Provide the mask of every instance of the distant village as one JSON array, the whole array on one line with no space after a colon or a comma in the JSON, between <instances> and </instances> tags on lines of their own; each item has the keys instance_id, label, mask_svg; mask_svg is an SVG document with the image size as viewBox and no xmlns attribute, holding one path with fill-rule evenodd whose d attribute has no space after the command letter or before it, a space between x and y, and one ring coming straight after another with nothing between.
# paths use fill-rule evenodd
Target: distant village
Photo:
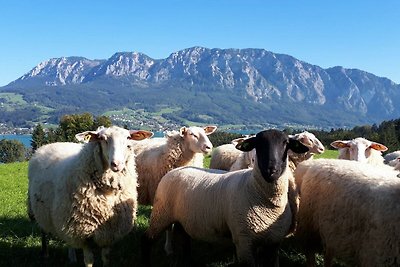
<instances>
[{"instance_id":1,"label":"distant village","mask_svg":"<svg viewBox=\"0 0 400 267\"><path fill-rule=\"evenodd\" d=\"M21 135L32 134L32 133L34 129L32 128L17 128L11 127L3 123L0 123L0 135L16 134Z\"/></svg>"}]
</instances>

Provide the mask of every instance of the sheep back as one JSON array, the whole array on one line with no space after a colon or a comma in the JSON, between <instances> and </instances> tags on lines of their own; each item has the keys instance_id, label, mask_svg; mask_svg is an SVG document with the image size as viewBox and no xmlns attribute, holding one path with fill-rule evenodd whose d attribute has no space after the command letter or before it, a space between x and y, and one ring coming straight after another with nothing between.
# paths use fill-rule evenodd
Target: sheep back
<instances>
[{"instance_id":1,"label":"sheep back","mask_svg":"<svg viewBox=\"0 0 400 267\"><path fill-rule=\"evenodd\" d=\"M135 144L134 149L136 156L138 179L138 203L145 205L152 204L157 187L162 177L169 171L175 168L189 164L193 159L195 153L184 149L183 138L181 138L178 132L174 132L174 133L165 138L154 138L140 141Z\"/></svg>"},{"instance_id":2,"label":"sheep back","mask_svg":"<svg viewBox=\"0 0 400 267\"><path fill-rule=\"evenodd\" d=\"M243 152L235 148L236 147L232 144L226 144L219 146L214 149L211 154L210 165L210 169L217 169L229 171L231 167L235 162L236 160Z\"/></svg>"}]
</instances>

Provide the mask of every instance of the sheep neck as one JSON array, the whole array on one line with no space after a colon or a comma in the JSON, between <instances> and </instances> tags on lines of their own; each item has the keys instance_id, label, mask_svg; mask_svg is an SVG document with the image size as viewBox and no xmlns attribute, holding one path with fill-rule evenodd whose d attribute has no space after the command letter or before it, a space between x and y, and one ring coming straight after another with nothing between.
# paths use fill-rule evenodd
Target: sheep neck
<instances>
[{"instance_id":1,"label":"sheep neck","mask_svg":"<svg viewBox=\"0 0 400 267\"><path fill-rule=\"evenodd\" d=\"M254 166L252 173L252 178L250 184L254 189L260 193L258 195L262 197L266 204L267 205L272 205L275 207L285 207L287 203L288 183L289 185L288 179L288 175L292 175L290 170L287 166L281 176L275 181L271 183L266 182L261 173L258 167Z\"/></svg>"},{"instance_id":2,"label":"sheep neck","mask_svg":"<svg viewBox=\"0 0 400 267\"><path fill-rule=\"evenodd\" d=\"M295 167L301 162L306 160L312 157L314 153L308 152L305 153L300 153L302 154L296 153L290 153L289 156L289 160L294 163Z\"/></svg>"},{"instance_id":3,"label":"sheep neck","mask_svg":"<svg viewBox=\"0 0 400 267\"><path fill-rule=\"evenodd\" d=\"M172 137L170 137L167 142L166 150L167 160L169 168L172 169L179 167L184 166L192 160L194 156L195 152L191 151L188 146L186 146L184 138L182 138L179 134Z\"/></svg>"}]
</instances>

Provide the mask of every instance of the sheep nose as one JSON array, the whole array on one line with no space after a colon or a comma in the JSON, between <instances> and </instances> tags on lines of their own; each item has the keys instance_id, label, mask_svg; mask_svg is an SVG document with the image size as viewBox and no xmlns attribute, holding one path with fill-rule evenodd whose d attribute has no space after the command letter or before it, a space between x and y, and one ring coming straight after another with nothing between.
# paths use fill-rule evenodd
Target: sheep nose
<instances>
[{"instance_id":1,"label":"sheep nose","mask_svg":"<svg viewBox=\"0 0 400 267\"><path fill-rule=\"evenodd\" d=\"M111 164L111 170L115 172L118 171L120 171L123 167L123 163L122 165L120 161L112 161Z\"/></svg>"},{"instance_id":2,"label":"sheep nose","mask_svg":"<svg viewBox=\"0 0 400 267\"><path fill-rule=\"evenodd\" d=\"M272 175L278 172L278 169L274 167L272 167L268 169L270 174L271 175Z\"/></svg>"}]
</instances>

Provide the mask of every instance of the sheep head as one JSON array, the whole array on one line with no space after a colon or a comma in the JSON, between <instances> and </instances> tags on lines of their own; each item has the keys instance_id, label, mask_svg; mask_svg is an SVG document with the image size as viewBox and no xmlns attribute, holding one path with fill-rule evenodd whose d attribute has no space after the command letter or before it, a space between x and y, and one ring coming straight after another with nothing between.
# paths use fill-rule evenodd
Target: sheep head
<instances>
[{"instance_id":1,"label":"sheep head","mask_svg":"<svg viewBox=\"0 0 400 267\"><path fill-rule=\"evenodd\" d=\"M243 141L236 146L237 149L247 152L256 149L256 162L255 167L258 167L264 179L268 182L273 182L279 178L286 169L287 161L287 154L289 149L296 153L306 153L309 149L300 142L292 138L280 131L272 129L273 130L267 130L260 132L254 137L249 138Z\"/></svg>"},{"instance_id":2,"label":"sheep head","mask_svg":"<svg viewBox=\"0 0 400 267\"><path fill-rule=\"evenodd\" d=\"M339 149L339 159L356 160L354 161L366 162L371 155L373 149L374 150L384 152L389 148L379 143L368 140L364 138L359 137L351 140L338 140L331 143L330 145L335 148Z\"/></svg>"},{"instance_id":3,"label":"sheep head","mask_svg":"<svg viewBox=\"0 0 400 267\"><path fill-rule=\"evenodd\" d=\"M202 153L207 154L212 150L213 146L211 142L207 136L211 134L215 131L217 127L215 126L207 126L203 128L199 127L191 126L193 127L182 127L180 130L180 136L185 139L186 144L188 145L189 149L195 153Z\"/></svg>"},{"instance_id":4,"label":"sheep head","mask_svg":"<svg viewBox=\"0 0 400 267\"><path fill-rule=\"evenodd\" d=\"M301 142L301 143L309 148L309 153L316 154L321 154L323 153L325 149L323 145L317 137L313 134L307 131L306 131L293 135L289 135L289 137L297 140Z\"/></svg>"},{"instance_id":5,"label":"sheep head","mask_svg":"<svg viewBox=\"0 0 400 267\"><path fill-rule=\"evenodd\" d=\"M108 168L115 172L121 171L125 168L125 164L127 159L132 152L130 148L132 144L130 140L135 140L137 141L152 137L153 133L148 131L138 130L128 130L115 126L108 128L101 127L94 131L87 131L76 135L77 141L94 142L98 142L100 143L104 161L108 163Z\"/></svg>"}]
</instances>

